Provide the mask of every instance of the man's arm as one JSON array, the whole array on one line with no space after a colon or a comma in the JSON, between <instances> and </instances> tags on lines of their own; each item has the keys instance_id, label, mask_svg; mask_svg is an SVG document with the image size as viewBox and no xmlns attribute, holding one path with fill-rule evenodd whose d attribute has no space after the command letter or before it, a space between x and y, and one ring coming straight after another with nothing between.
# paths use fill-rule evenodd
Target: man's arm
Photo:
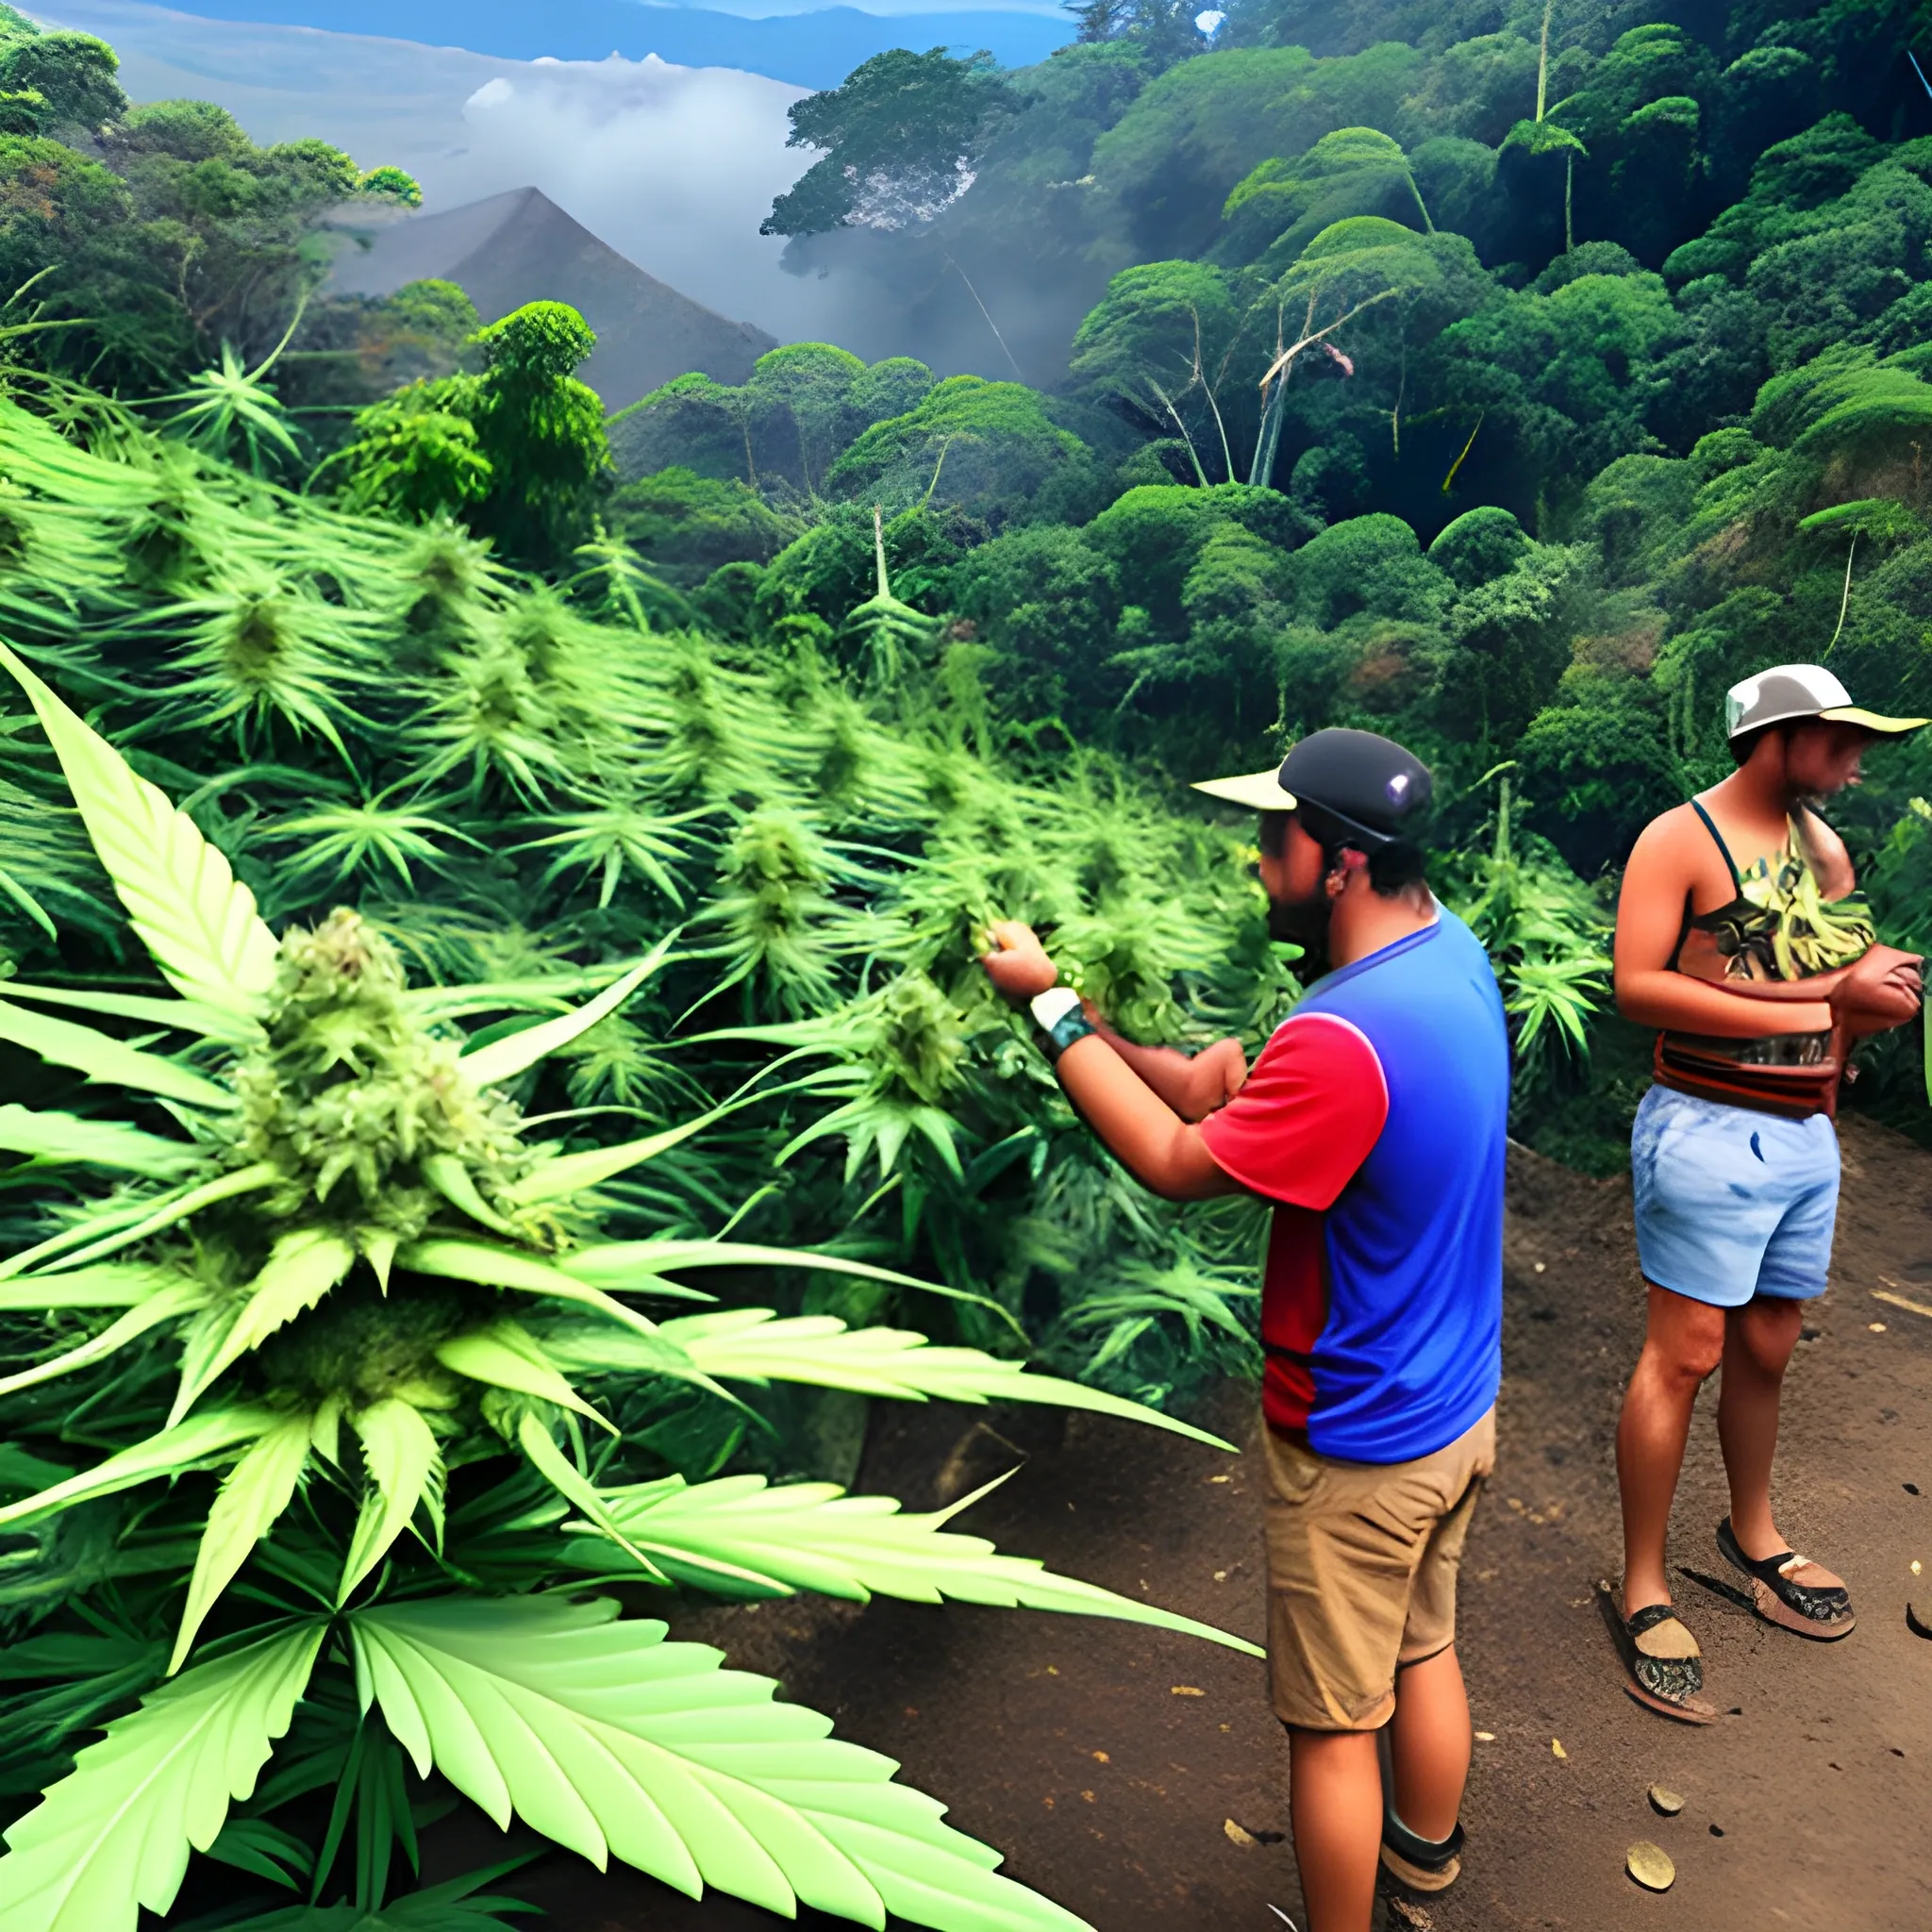
<instances>
[{"instance_id":1,"label":"man's arm","mask_svg":"<svg viewBox=\"0 0 1932 1932\"><path fill-rule=\"evenodd\" d=\"M1173 1047L1149 1047L1128 1041L1112 1028L1091 1002L1082 1002L1086 1017L1120 1058L1183 1121L1197 1122L1223 1106L1237 1093L1247 1076L1247 1059L1238 1040L1226 1036L1191 1056Z\"/></svg>"},{"instance_id":2,"label":"man's arm","mask_svg":"<svg viewBox=\"0 0 1932 1932\"><path fill-rule=\"evenodd\" d=\"M1246 1071L1237 1041L1223 1041L1192 1060L1174 1050L1139 1048L1108 1032L1074 1041L1060 1056L1055 1070L1064 1090L1091 1129L1141 1184L1167 1199L1199 1200L1240 1191L1237 1184L1214 1162L1197 1127L1181 1116L1198 1103L1203 1115L1225 1101ZM1058 973L1030 928L1017 923L1000 923L991 929L995 948L982 960L996 987L1011 1000L1025 1000L1057 985Z\"/></svg>"},{"instance_id":3,"label":"man's arm","mask_svg":"<svg viewBox=\"0 0 1932 1932\"><path fill-rule=\"evenodd\" d=\"M1183 1201L1206 1199L1239 1191L1239 1186L1214 1160L1197 1125L1186 1121L1099 1035L1074 1041L1061 1055L1055 1071L1069 1098L1108 1149L1149 1190L1170 1200Z\"/></svg>"}]
</instances>

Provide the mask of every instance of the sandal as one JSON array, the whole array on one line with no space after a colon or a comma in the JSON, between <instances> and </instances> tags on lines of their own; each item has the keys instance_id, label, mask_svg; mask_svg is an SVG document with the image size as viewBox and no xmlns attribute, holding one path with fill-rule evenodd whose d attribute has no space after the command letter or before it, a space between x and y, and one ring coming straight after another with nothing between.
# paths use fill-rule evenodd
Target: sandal
<instances>
[{"instance_id":1,"label":"sandal","mask_svg":"<svg viewBox=\"0 0 1932 1932\"><path fill-rule=\"evenodd\" d=\"M1611 1585L1599 1583L1599 1602L1626 1672L1625 1690L1637 1702L1674 1720L1702 1725L1716 1722L1717 1708L1701 1695L1703 1689L1701 1654L1695 1639L1669 1604L1650 1605L1625 1619L1621 1613Z\"/></svg>"},{"instance_id":2,"label":"sandal","mask_svg":"<svg viewBox=\"0 0 1932 1932\"><path fill-rule=\"evenodd\" d=\"M1460 1875L1459 1853L1466 1836L1459 1821L1446 1840L1430 1841L1410 1831L1391 1809L1386 1809L1380 1854L1382 1866L1404 1886L1418 1892L1433 1893L1444 1890Z\"/></svg>"},{"instance_id":3,"label":"sandal","mask_svg":"<svg viewBox=\"0 0 1932 1932\"><path fill-rule=\"evenodd\" d=\"M1810 1559L1789 1550L1764 1559L1752 1559L1741 1551L1727 1515L1719 1524L1716 1535L1717 1547L1727 1561L1751 1580L1753 1607L1766 1621L1817 1641L1836 1641L1850 1633L1856 1624L1847 1589L1841 1585L1817 1586L1795 1582L1795 1573L1810 1565Z\"/></svg>"}]
</instances>

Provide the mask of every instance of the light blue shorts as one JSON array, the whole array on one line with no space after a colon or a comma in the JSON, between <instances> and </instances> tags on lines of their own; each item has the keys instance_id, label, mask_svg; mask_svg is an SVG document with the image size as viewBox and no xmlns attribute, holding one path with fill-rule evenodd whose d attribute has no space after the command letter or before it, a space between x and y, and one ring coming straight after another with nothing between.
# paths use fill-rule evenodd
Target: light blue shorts
<instances>
[{"instance_id":1,"label":"light blue shorts","mask_svg":"<svg viewBox=\"0 0 1932 1932\"><path fill-rule=\"evenodd\" d=\"M1639 1107L1631 1138L1638 1257L1647 1281L1712 1306L1740 1307L1757 1294L1795 1299L1814 1298L1825 1291L1840 1186L1840 1150L1832 1123L1824 1113L1791 1120L1653 1086Z\"/></svg>"}]
</instances>

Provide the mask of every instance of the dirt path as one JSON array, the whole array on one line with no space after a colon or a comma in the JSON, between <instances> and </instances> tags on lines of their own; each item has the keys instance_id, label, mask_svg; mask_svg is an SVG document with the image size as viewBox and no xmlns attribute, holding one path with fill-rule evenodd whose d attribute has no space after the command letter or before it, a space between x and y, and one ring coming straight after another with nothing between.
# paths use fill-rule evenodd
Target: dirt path
<instances>
[{"instance_id":1,"label":"dirt path","mask_svg":"<svg viewBox=\"0 0 1932 1932\"><path fill-rule=\"evenodd\" d=\"M1807 1644L1689 1581L1677 1595L1704 1642L1712 1691L1730 1715L1709 1731L1690 1731L1641 1711L1622 1694L1591 1586L1619 1561L1611 1432L1641 1324L1626 1184L1591 1182L1526 1154L1511 1158L1502 1468L1473 1538L1465 1574L1463 1652L1480 1740L1468 1800L1465 1877L1426 1913L1437 1931L1824 1928L1834 1932L1926 1932L1932 1911L1932 1647L1906 1630L1908 1587L1932 1623L1932 1318L1873 1298L1880 1289L1932 1307L1932 1158L1893 1135L1850 1122L1835 1288L1808 1327L1789 1384L1779 1495L1785 1531L1851 1579L1862 1621L1842 1645ZM838 1719L841 1733L901 1758L908 1778L950 1802L952 1822L1007 1851L1009 1870L1108 1931L1279 1927L1269 1902L1302 1920L1287 1829L1285 1746L1265 1704L1261 1666L1221 1649L1115 1624L970 1608L795 1604L707 1612L683 1625ZM1263 1625L1255 1464L1103 1420L997 1417L1004 1443L958 1409L881 1409L859 1485L931 1507L941 1470L951 1494L1026 1456L1022 1474L960 1525L1063 1570L1258 1638ZM778 1922L723 1898L691 1907L632 1873L596 1881L575 1860L551 1858L514 1887L548 1907L556 1932L752 1932ZM1673 1562L1717 1574L1711 1531L1725 1507L1709 1395L1706 1395L1677 1509ZM1641 1893L1623 1873L1625 1847L1647 1837L1672 1852L1680 1875L1668 1896ZM1229 1389L1201 1419L1248 1440L1252 1396ZM1656 1818L1643 1794L1657 1780L1685 1795L1681 1817Z\"/></svg>"}]
</instances>

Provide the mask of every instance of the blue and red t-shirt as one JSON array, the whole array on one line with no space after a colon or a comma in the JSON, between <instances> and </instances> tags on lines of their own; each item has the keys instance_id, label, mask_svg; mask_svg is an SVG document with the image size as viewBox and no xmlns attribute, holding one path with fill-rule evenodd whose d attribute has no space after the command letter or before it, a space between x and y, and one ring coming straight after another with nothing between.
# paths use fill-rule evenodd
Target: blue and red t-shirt
<instances>
[{"instance_id":1,"label":"blue and red t-shirt","mask_svg":"<svg viewBox=\"0 0 1932 1932\"><path fill-rule=\"evenodd\" d=\"M1456 1440L1491 1407L1499 1386L1504 1180L1510 1075L1507 1024L1486 951L1459 920L1444 909L1434 924L1321 979L1271 1039L1236 1098L1200 1126L1214 1160L1241 1185L1276 1204L1263 1291L1264 1413L1274 1427L1305 1431L1314 1451L1340 1458L1384 1465L1427 1455Z\"/></svg>"}]
</instances>

